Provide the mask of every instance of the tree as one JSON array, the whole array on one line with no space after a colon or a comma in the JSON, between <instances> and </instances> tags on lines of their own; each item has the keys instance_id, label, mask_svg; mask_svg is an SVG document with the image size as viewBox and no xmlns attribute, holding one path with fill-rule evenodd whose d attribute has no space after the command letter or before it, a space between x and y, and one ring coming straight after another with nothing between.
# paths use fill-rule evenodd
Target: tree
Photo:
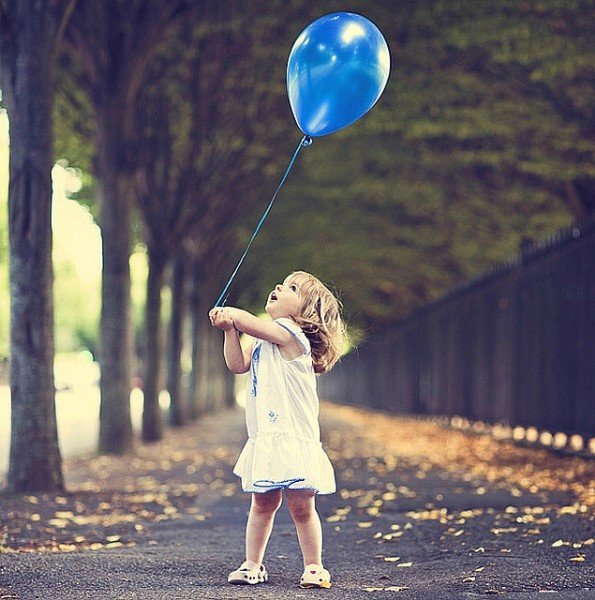
<instances>
[{"instance_id":1,"label":"tree","mask_svg":"<svg viewBox=\"0 0 595 600\"><path fill-rule=\"evenodd\" d=\"M55 62L64 29L76 4L75 0L57 0L41 3L30 0L0 2L0 85L11 124L9 209L10 280L11 302L10 370L11 388L11 442L8 490L13 492L62 491L64 486L57 436L53 368L54 348L51 250L52 246L51 223L52 114Z\"/></svg>"},{"instance_id":2,"label":"tree","mask_svg":"<svg viewBox=\"0 0 595 600\"><path fill-rule=\"evenodd\" d=\"M284 89L273 81L269 68L277 56L268 49L270 41L281 27L271 28L271 6L259 16L238 14L228 6L215 2L204 2L200 23L189 22L167 41L152 66L145 86L136 105L137 148L134 153L136 196L143 219L149 259L149 275L147 295L143 436L147 441L161 436L158 396L160 341L160 297L164 271L188 237L193 238L182 251L190 248L195 256L193 274L211 272L201 283L201 293L196 288L192 298L200 296L201 305L192 314L206 323L209 298L204 289L215 280L213 274L229 265L227 253L221 251L220 241L228 239L238 221L246 216L261 190L254 186L261 169L277 161L271 142L278 143L280 129L277 115L280 103L286 104ZM173 296L174 319L171 326L178 346L170 349L170 372L179 372L179 295ZM209 376L218 380L218 366L210 365ZM178 398L173 394L173 410L178 410ZM169 378L174 388L179 374ZM209 265L197 269L197 260ZM262 129L267 116L268 132ZM241 193L242 203L236 200Z\"/></svg>"},{"instance_id":3,"label":"tree","mask_svg":"<svg viewBox=\"0 0 595 600\"><path fill-rule=\"evenodd\" d=\"M79 63L82 74L79 84L86 90L94 111L96 122L96 169L97 191L100 201L100 223L103 241L103 266L101 332L101 383L100 448L101 452L122 453L132 446L129 398L130 394L132 349L130 323L130 278L129 265L131 226L131 189L130 148L133 137L133 107L136 96L143 83L147 66L164 34L192 5L188 0L135 0L124 3L113 0L98 3L90 0L80 0L80 4L66 32L67 47L71 56Z\"/></svg>"},{"instance_id":4,"label":"tree","mask_svg":"<svg viewBox=\"0 0 595 600\"><path fill-rule=\"evenodd\" d=\"M436 0L416 3L371 2L364 13L377 23L389 42L393 61L388 88L368 116L341 132L318 140L304 152L247 265L252 278L240 302L252 307L285 271L302 266L339 285L353 320L367 328L407 316L414 309L516 253L521 239L543 236L587 213L593 169L593 89L592 2L454 2ZM274 248L276 261L267 260Z\"/></svg>"},{"instance_id":5,"label":"tree","mask_svg":"<svg viewBox=\"0 0 595 600\"><path fill-rule=\"evenodd\" d=\"M0 297L9 299L8 278L9 265L8 246L8 216L7 212L8 200L8 178L9 151L8 136L6 112L4 108L0 108ZM3 302L0 306L0 365L0 377L7 375L6 369L8 365L7 360L9 349L9 313L10 309L9 302Z\"/></svg>"}]
</instances>

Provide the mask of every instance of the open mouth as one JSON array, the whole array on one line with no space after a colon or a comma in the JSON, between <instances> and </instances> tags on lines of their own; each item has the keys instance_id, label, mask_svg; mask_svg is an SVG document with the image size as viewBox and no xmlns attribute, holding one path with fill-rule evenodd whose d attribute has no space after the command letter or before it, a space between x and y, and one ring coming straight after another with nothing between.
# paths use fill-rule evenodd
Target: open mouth
<instances>
[{"instance_id":1,"label":"open mouth","mask_svg":"<svg viewBox=\"0 0 595 600\"><path fill-rule=\"evenodd\" d=\"M277 300L277 297L275 292L272 292L269 297L269 301L272 302Z\"/></svg>"}]
</instances>

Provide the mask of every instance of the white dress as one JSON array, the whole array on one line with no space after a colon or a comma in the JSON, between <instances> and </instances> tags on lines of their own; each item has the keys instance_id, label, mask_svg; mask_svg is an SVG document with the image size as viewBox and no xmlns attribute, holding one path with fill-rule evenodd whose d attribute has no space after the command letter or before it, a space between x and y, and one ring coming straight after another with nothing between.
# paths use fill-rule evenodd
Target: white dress
<instances>
[{"instance_id":1,"label":"white dress","mask_svg":"<svg viewBox=\"0 0 595 600\"><path fill-rule=\"evenodd\" d=\"M329 494L336 491L333 468L320 443L320 433L318 421L319 403L309 341L298 325L288 318L279 318L274 322L291 332L303 348L303 354L292 360L284 359L277 345L263 340L256 340L252 352L250 374L246 394L246 419L249 438L242 451L234 468L234 474L241 477L243 490L247 492L264 492L275 489L311 489L320 494Z\"/></svg>"}]
</instances>

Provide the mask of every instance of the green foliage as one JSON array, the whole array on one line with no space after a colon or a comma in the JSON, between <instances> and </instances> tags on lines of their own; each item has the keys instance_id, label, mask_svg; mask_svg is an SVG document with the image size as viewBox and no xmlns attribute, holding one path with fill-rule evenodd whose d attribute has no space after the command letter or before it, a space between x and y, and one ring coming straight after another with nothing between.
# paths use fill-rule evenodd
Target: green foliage
<instances>
[{"instance_id":1,"label":"green foliage","mask_svg":"<svg viewBox=\"0 0 595 600\"><path fill-rule=\"evenodd\" d=\"M133 155L137 177L139 209L143 216L146 243L151 253L169 257L179 241L187 236L193 253L205 260L205 295L216 293L210 289L222 284L222 272L231 268L229 247L239 251L232 242L237 224L250 217L260 197L262 180L272 181L284 154L278 148L289 149L286 139L291 123L284 82L286 44L279 43L279 35L289 39L288 22L279 22L278 15L282 9L287 16L301 9L304 1L272 2L257 15L237 11L235 7L215 2L205 4L198 23L188 22L168 38L148 70L148 77L136 104L136 131L138 135Z\"/></svg>"},{"instance_id":2,"label":"green foliage","mask_svg":"<svg viewBox=\"0 0 595 600\"><path fill-rule=\"evenodd\" d=\"M594 6L592 0L429 0L419 1L359 0L348 8L372 19L384 33L391 49L392 73L386 91L368 116L341 132L315 141L301 156L233 288L230 300L259 310L267 290L293 268L310 270L339 288L351 321L366 328L405 316L414 309L516 253L520 240L540 237L570 222L567 191L576 179L595 177L593 44ZM300 31L315 18L346 7L337 1L277 0L237 11L238 3L205 3L196 26L174 30L153 64L152 79L140 93L139 102L168 121L174 159L158 158L154 173L168 172L169 187L162 193L164 222L175 222L175 181L185 180L204 213L186 202L183 217L189 221L200 216L190 238L193 249L204 256L208 293L217 294L272 194L300 136L291 115L285 92L285 71L288 52ZM93 117L77 82L85 75L64 62L56 105L56 151L84 173L91 172ZM139 127L139 154L160 136L159 119ZM91 198L92 180L78 194Z\"/></svg>"},{"instance_id":3,"label":"green foliage","mask_svg":"<svg viewBox=\"0 0 595 600\"><path fill-rule=\"evenodd\" d=\"M87 349L97 356L98 350L98 339L97 335L100 306L100 282L98 277L96 281L85 281L81 279L71 261L63 259L54 261L54 295L55 343L57 352L67 352Z\"/></svg>"},{"instance_id":4,"label":"green foliage","mask_svg":"<svg viewBox=\"0 0 595 600\"><path fill-rule=\"evenodd\" d=\"M305 268L340 286L346 307L353 320L366 326L404 317L421 305L516 253L522 238L538 238L570 222L572 216L566 206L567 187L577 176L594 176L593 107L595 103L592 66L595 62L592 40L593 4L588 2L484 2L439 0L413 3L363 3L357 9L376 22L389 41L393 61L391 77L385 93L369 115L340 133L316 141L303 155L268 222L250 260L252 287L241 296L244 302L260 303L267 289L292 269Z\"/></svg>"},{"instance_id":5,"label":"green foliage","mask_svg":"<svg viewBox=\"0 0 595 600\"><path fill-rule=\"evenodd\" d=\"M67 55L62 55L57 74L56 90L53 115L54 133L54 155L57 160L65 161L72 168L77 169L82 184L80 189L76 192L71 194L71 198L88 207L93 215L97 218L97 204L95 198L95 181L92 175L95 152L94 132L95 124L92 106L82 84L84 76L79 65Z\"/></svg>"}]
</instances>

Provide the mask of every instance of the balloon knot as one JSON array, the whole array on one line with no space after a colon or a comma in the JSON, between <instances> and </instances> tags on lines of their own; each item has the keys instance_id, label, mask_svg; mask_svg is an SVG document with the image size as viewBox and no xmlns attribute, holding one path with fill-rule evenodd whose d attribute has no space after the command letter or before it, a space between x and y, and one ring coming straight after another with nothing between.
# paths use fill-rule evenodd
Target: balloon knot
<instances>
[{"instance_id":1,"label":"balloon knot","mask_svg":"<svg viewBox=\"0 0 595 600\"><path fill-rule=\"evenodd\" d=\"M308 135L305 135L302 140L302 143L301 143L303 147L307 147L311 145L313 141L312 137Z\"/></svg>"}]
</instances>

